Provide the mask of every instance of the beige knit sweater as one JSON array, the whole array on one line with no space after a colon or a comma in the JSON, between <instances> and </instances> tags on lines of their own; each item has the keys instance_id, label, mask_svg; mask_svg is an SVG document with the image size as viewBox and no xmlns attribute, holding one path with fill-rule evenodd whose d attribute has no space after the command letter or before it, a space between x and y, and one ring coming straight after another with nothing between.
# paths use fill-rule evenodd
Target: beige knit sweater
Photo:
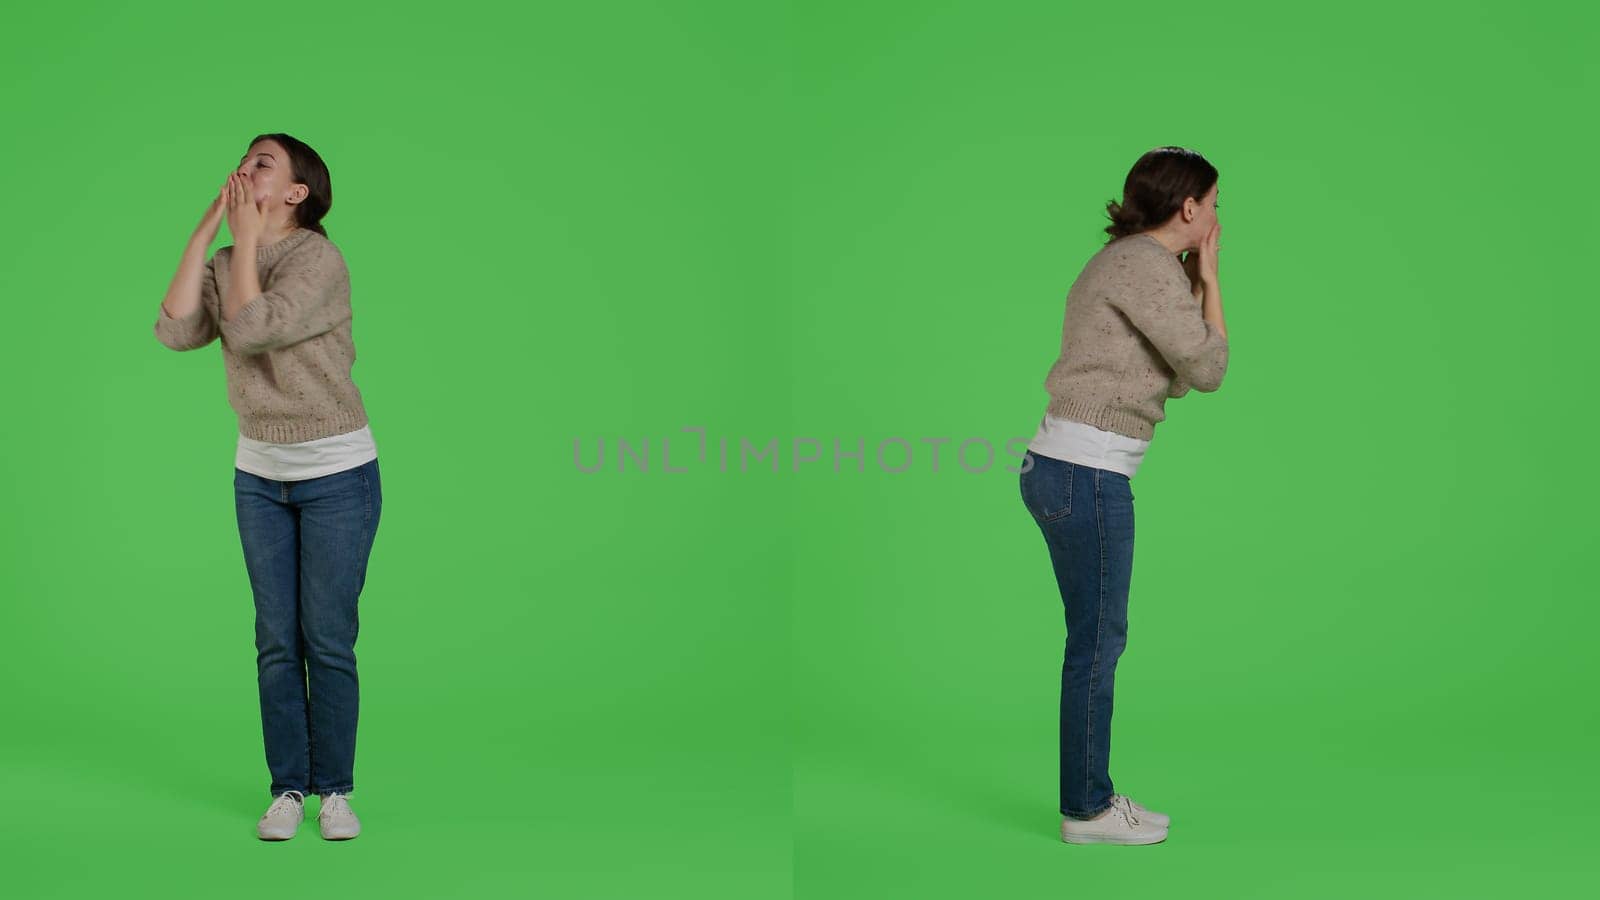
<instances>
[{"instance_id":1,"label":"beige knit sweater","mask_svg":"<svg viewBox=\"0 0 1600 900\"><path fill-rule=\"evenodd\" d=\"M1159 240L1144 232L1111 240L1090 259L1068 291L1060 353L1043 383L1050 396L1047 413L1147 441L1163 419L1165 399L1184 395L1192 387L1205 393L1219 389L1228 365L1228 344L1221 332L1203 318L1182 263Z\"/></svg>"},{"instance_id":2,"label":"beige knit sweater","mask_svg":"<svg viewBox=\"0 0 1600 900\"><path fill-rule=\"evenodd\" d=\"M240 434L256 440L278 443L300 442L357 430L368 423L362 397L350 374L357 354L353 345L349 274L343 256L334 244L318 232L302 228L255 252L262 292L249 300L230 321L221 319L221 300L231 288L229 268L234 246L217 249L201 274L201 305L187 317L171 318L162 308L153 329L158 341L174 350L195 350L221 337L230 404L237 415Z\"/></svg>"}]
</instances>

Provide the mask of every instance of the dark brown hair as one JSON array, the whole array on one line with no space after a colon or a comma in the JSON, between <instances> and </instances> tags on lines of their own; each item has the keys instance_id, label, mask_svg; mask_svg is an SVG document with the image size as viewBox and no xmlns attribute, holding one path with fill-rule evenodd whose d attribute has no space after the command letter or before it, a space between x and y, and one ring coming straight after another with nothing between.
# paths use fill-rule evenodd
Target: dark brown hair
<instances>
[{"instance_id":1,"label":"dark brown hair","mask_svg":"<svg viewBox=\"0 0 1600 900\"><path fill-rule=\"evenodd\" d=\"M333 198L329 170L318 153L305 143L285 133L258 134L247 147L264 140L273 140L280 144L289 155L291 182L304 184L309 188L307 197L293 208L297 225L328 236L320 221L331 208Z\"/></svg>"},{"instance_id":2,"label":"dark brown hair","mask_svg":"<svg viewBox=\"0 0 1600 900\"><path fill-rule=\"evenodd\" d=\"M1135 163L1125 179L1122 202L1111 201L1106 208L1112 223L1104 229L1111 236L1108 241L1159 226L1182 208L1185 198L1202 198L1218 180L1218 171L1200 153L1180 147L1164 146L1148 151Z\"/></svg>"}]
</instances>

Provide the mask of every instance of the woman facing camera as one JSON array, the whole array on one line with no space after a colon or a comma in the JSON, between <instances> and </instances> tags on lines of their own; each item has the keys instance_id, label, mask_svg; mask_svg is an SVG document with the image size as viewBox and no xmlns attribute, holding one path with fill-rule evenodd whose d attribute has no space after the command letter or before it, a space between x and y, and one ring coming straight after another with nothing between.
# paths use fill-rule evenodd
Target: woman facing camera
<instances>
[{"instance_id":1,"label":"woman facing camera","mask_svg":"<svg viewBox=\"0 0 1600 900\"><path fill-rule=\"evenodd\" d=\"M1218 173L1199 153L1176 147L1159 147L1141 156L1126 177L1122 202L1108 205L1110 239L1085 265L1067 294L1060 353L1045 378L1048 406L1024 458L1020 478L1021 498L1044 537L1063 605L1067 632L1061 680L1059 805L1063 840L1072 843L1152 844L1166 839L1170 820L1115 790L1109 771L1115 665L1126 645L1135 524L1131 483L1169 399L1220 388L1229 353L1217 274L1220 227L1217 217Z\"/></svg>"},{"instance_id":2,"label":"woman facing camera","mask_svg":"<svg viewBox=\"0 0 1600 900\"><path fill-rule=\"evenodd\" d=\"M297 833L306 794L321 794L319 821L322 838L340 840L356 837L361 826L350 806L358 714L357 607L383 503L377 455L360 391L350 376L355 359L349 277L342 255L320 223L333 202L328 169L314 149L285 133L258 135L228 177L190 238L153 328L159 341L173 350L195 350L220 338L230 403L239 421L233 481L238 525L254 601L259 700L272 802L256 826L261 840L285 840ZM205 258L225 216L234 243Z\"/></svg>"}]
</instances>

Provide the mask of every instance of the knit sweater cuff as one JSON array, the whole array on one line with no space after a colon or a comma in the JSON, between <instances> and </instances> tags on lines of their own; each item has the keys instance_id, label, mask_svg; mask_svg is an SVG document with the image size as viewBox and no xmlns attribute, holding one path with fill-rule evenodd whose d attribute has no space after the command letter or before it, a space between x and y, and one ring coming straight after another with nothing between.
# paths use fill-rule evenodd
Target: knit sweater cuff
<instances>
[{"instance_id":1,"label":"knit sweater cuff","mask_svg":"<svg viewBox=\"0 0 1600 900\"><path fill-rule=\"evenodd\" d=\"M259 321L265 313L267 305L264 292L255 296L230 318L224 318L221 324L221 331L232 347L239 348L240 352L249 352L248 348L242 347L241 336L254 334L259 327Z\"/></svg>"},{"instance_id":2,"label":"knit sweater cuff","mask_svg":"<svg viewBox=\"0 0 1600 900\"><path fill-rule=\"evenodd\" d=\"M154 335L164 345L175 350L184 350L196 348L209 342L216 334L210 330L209 313L202 304L183 317L170 317L163 304L158 313L158 317L154 324Z\"/></svg>"}]
</instances>

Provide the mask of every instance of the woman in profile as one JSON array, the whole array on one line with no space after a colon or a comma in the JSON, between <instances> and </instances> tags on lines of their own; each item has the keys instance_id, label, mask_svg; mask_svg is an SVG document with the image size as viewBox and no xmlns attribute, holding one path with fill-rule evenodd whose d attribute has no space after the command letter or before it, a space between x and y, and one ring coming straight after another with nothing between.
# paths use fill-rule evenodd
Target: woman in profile
<instances>
[{"instance_id":1,"label":"woman in profile","mask_svg":"<svg viewBox=\"0 0 1600 900\"><path fill-rule=\"evenodd\" d=\"M1044 537L1064 608L1067 633L1061 678L1059 807L1063 840L1072 843L1152 844L1165 840L1171 819L1115 791L1109 772L1114 675L1126 643L1134 542L1132 479L1163 415L1165 401L1190 391L1216 392L1224 378L1229 352L1217 274L1220 227L1217 218L1218 172L1202 155L1179 147L1160 147L1143 154L1125 178L1122 202L1108 204L1110 239L1086 264L1067 294L1060 353L1043 382L1050 400L1020 469L1021 498Z\"/></svg>"},{"instance_id":2,"label":"woman in profile","mask_svg":"<svg viewBox=\"0 0 1600 900\"><path fill-rule=\"evenodd\" d=\"M160 343L175 350L194 350L221 338L229 399L240 426L233 474L237 521L254 600L259 700L272 802L256 826L261 840L291 839L302 821L305 795L321 794L319 821L322 838L339 841L359 835L360 823L350 807L358 710L358 680L354 649L358 628L357 604L381 512L382 497L377 456L361 395L350 375L355 358L349 278L344 259L320 223L332 203L330 172L314 149L285 133L257 135L190 237L153 328ZM205 258L225 216L234 243Z\"/></svg>"}]
</instances>

